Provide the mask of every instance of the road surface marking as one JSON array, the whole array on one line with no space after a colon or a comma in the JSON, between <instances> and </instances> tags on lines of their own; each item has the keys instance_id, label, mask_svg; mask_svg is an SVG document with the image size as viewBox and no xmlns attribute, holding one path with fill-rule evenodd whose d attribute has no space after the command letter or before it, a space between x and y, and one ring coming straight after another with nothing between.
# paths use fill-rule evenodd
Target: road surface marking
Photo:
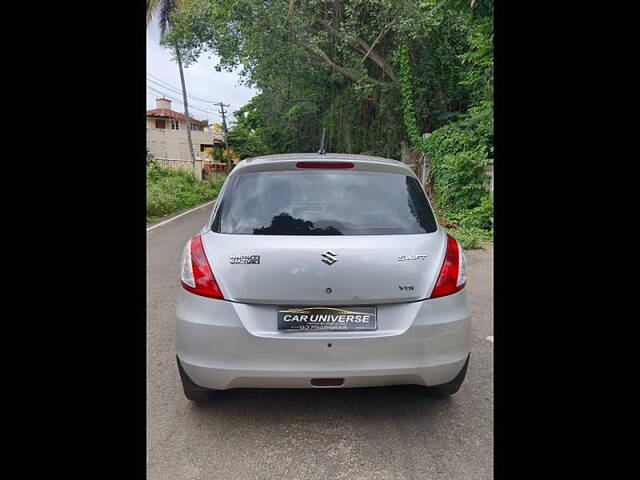
<instances>
[{"instance_id":1,"label":"road surface marking","mask_svg":"<svg viewBox=\"0 0 640 480\"><path fill-rule=\"evenodd\" d=\"M166 220L156 224L148 228L147 229L147 233L148 232L158 227L170 222L174 220L190 213L194 211L207 206L210 205L215 202L215 199L208 202L197 207L191 209L180 214L170 218Z\"/></svg>"},{"instance_id":2,"label":"road surface marking","mask_svg":"<svg viewBox=\"0 0 640 480\"><path fill-rule=\"evenodd\" d=\"M493 343L494 339L493 341L493 336L487 336L486 339L487 340L492 343Z\"/></svg>"}]
</instances>

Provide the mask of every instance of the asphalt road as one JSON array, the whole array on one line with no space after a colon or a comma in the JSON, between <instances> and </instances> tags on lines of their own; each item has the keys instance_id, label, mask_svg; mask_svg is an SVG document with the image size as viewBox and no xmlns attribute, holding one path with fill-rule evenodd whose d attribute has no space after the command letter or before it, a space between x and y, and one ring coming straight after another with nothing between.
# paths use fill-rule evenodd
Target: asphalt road
<instances>
[{"instance_id":1,"label":"asphalt road","mask_svg":"<svg viewBox=\"0 0 640 480\"><path fill-rule=\"evenodd\" d=\"M210 205L148 232L147 301L147 463L148 479L368 479L493 479L493 391L492 250L467 251L469 276L468 287L473 318L473 345L467 377L459 392L449 399L442 400L425 397L416 389L400 387L369 389L319 390L234 390L226 392L212 405L196 405L184 399L175 363L173 322L175 299L178 291L180 258L185 241L202 228L210 212Z\"/></svg>"}]
</instances>

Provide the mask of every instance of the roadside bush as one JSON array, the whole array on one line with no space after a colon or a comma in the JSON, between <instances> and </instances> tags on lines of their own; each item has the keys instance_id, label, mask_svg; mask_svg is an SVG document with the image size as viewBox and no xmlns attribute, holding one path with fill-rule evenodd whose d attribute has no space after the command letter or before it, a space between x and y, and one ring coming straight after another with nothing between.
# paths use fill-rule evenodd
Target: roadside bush
<instances>
[{"instance_id":1,"label":"roadside bush","mask_svg":"<svg viewBox=\"0 0 640 480\"><path fill-rule=\"evenodd\" d=\"M436 130L425 140L423 145L425 153L432 163L432 181L438 210L444 215L475 208L487 194L486 183L487 152L486 137L483 132L478 132L476 128L468 125L469 119L465 117L461 120L447 125Z\"/></svg>"},{"instance_id":2,"label":"roadside bush","mask_svg":"<svg viewBox=\"0 0 640 480\"><path fill-rule=\"evenodd\" d=\"M151 152L147 151L146 162L147 167L153 167L157 166L157 161L156 163L155 157Z\"/></svg>"},{"instance_id":3,"label":"roadside bush","mask_svg":"<svg viewBox=\"0 0 640 480\"><path fill-rule=\"evenodd\" d=\"M449 214L448 216L439 219L441 225L453 236L459 240L465 249L469 249L480 248L483 242L493 241L493 200L492 196L488 194L482 200L478 206L472 209Z\"/></svg>"},{"instance_id":4,"label":"roadside bush","mask_svg":"<svg viewBox=\"0 0 640 480\"><path fill-rule=\"evenodd\" d=\"M462 228L475 228L491 232L493 231L493 199L492 195L485 195L485 196L477 207L455 214L451 214L448 218L457 223L458 226Z\"/></svg>"},{"instance_id":5,"label":"roadside bush","mask_svg":"<svg viewBox=\"0 0 640 480\"><path fill-rule=\"evenodd\" d=\"M486 171L488 160L493 153L493 28L491 14L472 18L472 25L467 38L469 48L458 56L463 65L462 77L457 84L469 89L471 103L465 113L449 112L456 120L434 130L427 138L423 138L420 134L413 97L417 95L412 78L412 64L408 42L402 45L399 52L400 79L404 124L407 136L414 148L424 153L431 163L431 171L425 186L426 190L433 193L435 211L441 219L443 227L461 242L464 248L478 248L482 241L493 239L493 201L487 186L488 177Z\"/></svg>"},{"instance_id":6,"label":"roadside bush","mask_svg":"<svg viewBox=\"0 0 640 480\"><path fill-rule=\"evenodd\" d=\"M434 131L424 142L425 152L428 156L436 161L445 155L477 150L483 151L482 155L486 156L486 149L484 148L485 138L477 133L473 128L464 128L468 121L464 117L460 120L446 125Z\"/></svg>"},{"instance_id":7,"label":"roadside bush","mask_svg":"<svg viewBox=\"0 0 640 480\"><path fill-rule=\"evenodd\" d=\"M463 248L467 250L480 248L483 242L492 241L492 233L481 229L471 227L469 228L461 228L447 229L447 232L451 234L455 238L459 240Z\"/></svg>"},{"instance_id":8,"label":"roadside bush","mask_svg":"<svg viewBox=\"0 0 640 480\"><path fill-rule=\"evenodd\" d=\"M482 158L483 152L476 150L448 154L433 161L433 178L437 208L444 214L469 210L479 206L482 200L488 193L485 186L487 177L485 173L487 161Z\"/></svg>"},{"instance_id":9,"label":"roadside bush","mask_svg":"<svg viewBox=\"0 0 640 480\"><path fill-rule=\"evenodd\" d=\"M191 172L165 168L155 165L147 166L147 221L152 221L162 216L203 203L216 197L219 192L222 182L218 180L197 180Z\"/></svg>"},{"instance_id":10,"label":"roadside bush","mask_svg":"<svg viewBox=\"0 0 640 480\"><path fill-rule=\"evenodd\" d=\"M488 151L490 150L485 119L479 120L471 116L466 116L459 120L434 131L430 137L424 141L424 150L432 163L432 179L435 196L434 208L442 218L443 226L467 249L480 248L483 242L491 241L493 237L493 197L486 187L488 177L486 173Z\"/></svg>"}]
</instances>

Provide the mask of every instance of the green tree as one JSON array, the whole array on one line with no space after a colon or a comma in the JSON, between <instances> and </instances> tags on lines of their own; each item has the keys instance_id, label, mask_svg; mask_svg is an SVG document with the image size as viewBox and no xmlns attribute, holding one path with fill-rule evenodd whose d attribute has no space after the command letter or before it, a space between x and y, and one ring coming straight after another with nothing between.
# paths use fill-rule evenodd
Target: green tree
<instances>
[{"instance_id":1,"label":"green tree","mask_svg":"<svg viewBox=\"0 0 640 480\"><path fill-rule=\"evenodd\" d=\"M488 157L493 151L493 44L492 0L485 0L474 3L478 9L468 13L469 25L466 50L458 55L463 65L462 76L458 83L462 86L469 89L471 104L467 111L453 122L435 130L427 140L421 137L418 127L414 105L415 91L409 48L405 43L401 49L401 68L400 79L402 90L404 121L409 137L413 145L424 153L431 164L432 182L429 187L435 191L436 204L441 214L459 218L460 212L477 209L481 204L486 205L489 194L486 187L487 177L485 173Z\"/></svg>"},{"instance_id":2,"label":"green tree","mask_svg":"<svg viewBox=\"0 0 640 480\"><path fill-rule=\"evenodd\" d=\"M257 95L247 104L234 113L236 121L229 130L229 145L241 159L263 155L267 155L271 152L264 140L263 136L266 132L264 125L256 104L261 96Z\"/></svg>"},{"instance_id":3,"label":"green tree","mask_svg":"<svg viewBox=\"0 0 640 480\"><path fill-rule=\"evenodd\" d=\"M180 0L147 0L147 25L153 19L154 15L158 15L161 39L161 43L166 42L165 44L169 46L173 49L178 66L180 76L185 114L187 118L186 126L187 141L192 162L192 165L195 169L195 155L191 138L190 118L188 107L188 103L183 70L182 57L179 45L178 44L166 39L168 31L171 28L173 16L180 6Z\"/></svg>"},{"instance_id":4,"label":"green tree","mask_svg":"<svg viewBox=\"0 0 640 480\"><path fill-rule=\"evenodd\" d=\"M322 129L327 128L326 151L362 153L400 159L401 143L407 141L431 160L430 190L434 192L436 211L467 230L458 234L466 245L477 245L481 229L486 235L493 203L486 187L485 166L493 151L493 0L182 0L167 38L180 47L184 58L189 62L210 51L219 57L218 69L239 69L243 80L262 92L236 113L237 122L229 133L233 148L242 158L268 153L315 152L319 146Z\"/></svg>"},{"instance_id":5,"label":"green tree","mask_svg":"<svg viewBox=\"0 0 640 480\"><path fill-rule=\"evenodd\" d=\"M403 127L400 86L398 73L400 41L408 38L412 57L416 62L416 111L419 131L429 131L445 124L465 110L470 102L469 87L459 84L463 74L461 54L466 50L469 6L450 1L422 0L310 0L306 1L278 0L183 0L182 8L176 13L170 38L181 45L185 56L194 59L208 50L220 57L219 69L239 68L246 82L260 88L263 97L256 103L268 125L277 126L277 135L262 137L274 151L314 151L318 148L322 127L327 128L327 147L329 151L363 152L399 158L401 141L407 138Z\"/></svg>"}]
</instances>

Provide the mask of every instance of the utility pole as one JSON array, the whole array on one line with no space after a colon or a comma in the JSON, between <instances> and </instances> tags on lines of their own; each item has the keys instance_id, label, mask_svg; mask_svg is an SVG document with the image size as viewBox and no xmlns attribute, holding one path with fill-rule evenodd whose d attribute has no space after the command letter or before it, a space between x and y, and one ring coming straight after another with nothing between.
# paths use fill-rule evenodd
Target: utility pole
<instances>
[{"instance_id":1,"label":"utility pole","mask_svg":"<svg viewBox=\"0 0 640 480\"><path fill-rule=\"evenodd\" d=\"M326 154L325 145L325 128L323 128L322 131L321 143L320 148L317 153L320 154Z\"/></svg>"},{"instance_id":2,"label":"utility pole","mask_svg":"<svg viewBox=\"0 0 640 480\"><path fill-rule=\"evenodd\" d=\"M195 175L195 155L193 147L191 132L191 118L189 113L187 97L182 63L180 52L176 46L176 58L178 63L181 82L183 98L183 102L185 113L186 119L186 123L188 150L190 154L192 165L192 171ZM198 178L201 178L201 175L198 175Z\"/></svg>"},{"instance_id":3,"label":"utility pole","mask_svg":"<svg viewBox=\"0 0 640 480\"><path fill-rule=\"evenodd\" d=\"M229 152L228 139L228 132L227 127L224 107L230 107L230 105L222 102L218 102L213 104L220 107L220 114L222 118L222 123L224 135L225 147L227 154L227 164L226 168L227 172L227 175L231 172L231 160Z\"/></svg>"}]
</instances>

